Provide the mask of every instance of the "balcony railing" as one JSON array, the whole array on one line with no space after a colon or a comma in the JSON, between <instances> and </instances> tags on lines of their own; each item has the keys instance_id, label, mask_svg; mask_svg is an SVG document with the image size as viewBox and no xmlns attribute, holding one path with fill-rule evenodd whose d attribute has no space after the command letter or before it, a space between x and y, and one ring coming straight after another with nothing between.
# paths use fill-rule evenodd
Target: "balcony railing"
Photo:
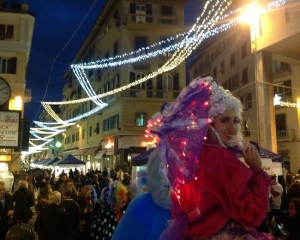
<instances>
[{"instance_id":1,"label":"balcony railing","mask_svg":"<svg viewBox=\"0 0 300 240\"><path fill-rule=\"evenodd\" d=\"M276 135L278 140L282 139L283 140L294 140L295 138L295 130L293 129L288 130L276 131Z\"/></svg>"}]
</instances>

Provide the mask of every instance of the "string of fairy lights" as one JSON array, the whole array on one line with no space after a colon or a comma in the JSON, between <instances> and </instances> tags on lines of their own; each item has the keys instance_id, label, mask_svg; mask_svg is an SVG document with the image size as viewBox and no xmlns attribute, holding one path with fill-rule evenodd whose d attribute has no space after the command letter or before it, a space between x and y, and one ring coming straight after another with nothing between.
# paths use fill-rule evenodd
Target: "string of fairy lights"
<instances>
[{"instance_id":1,"label":"string of fairy lights","mask_svg":"<svg viewBox=\"0 0 300 240\"><path fill-rule=\"evenodd\" d=\"M93 62L89 62L70 65L79 83L88 97L69 101L51 102L42 102L41 104L54 121L52 122L45 122L33 121L40 128L31 128L30 133L34 138L30 138L30 147L28 152L22 152L22 155L26 155L43 150L45 145L52 141L55 135L63 133L68 126L74 125L76 121L80 120L96 113L108 105L101 100L105 97L128 89L134 86L138 85L163 73L168 72L176 67L184 61L204 40L223 32L240 23L240 18L229 18L235 16L250 7L246 5L238 9L225 14L225 10L231 5L232 0L207 0L201 13L196 22L188 32L180 33L173 37L168 38L144 48L107 59L103 59ZM156 57L169 52L174 52L169 60L161 67L155 71L133 82L103 93L97 94L92 87L86 74L90 69L99 69L120 66L126 64L130 64ZM92 101L96 107L76 117L64 120L59 117L52 108L51 105L59 105L80 104L88 101ZM268 3L265 7L261 7L261 14L286 4L286 0L278 0ZM36 140L46 141L38 146L32 142ZM230 19L227 24L226 19ZM39 135L48 135L43 137Z\"/></svg>"}]
</instances>

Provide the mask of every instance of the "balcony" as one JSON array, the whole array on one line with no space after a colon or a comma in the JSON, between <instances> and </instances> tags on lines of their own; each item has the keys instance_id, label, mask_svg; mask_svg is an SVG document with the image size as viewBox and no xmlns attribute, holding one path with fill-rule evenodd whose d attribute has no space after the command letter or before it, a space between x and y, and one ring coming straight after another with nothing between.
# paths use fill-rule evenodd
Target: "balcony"
<instances>
[{"instance_id":1,"label":"balcony","mask_svg":"<svg viewBox=\"0 0 300 240\"><path fill-rule=\"evenodd\" d=\"M143 98L143 99L150 98L154 98L163 99L167 100L172 101L178 97L180 91L178 90L151 90L133 89L129 89L131 90L126 90L121 92L121 97L138 98L136 99Z\"/></svg>"},{"instance_id":2,"label":"balcony","mask_svg":"<svg viewBox=\"0 0 300 240\"><path fill-rule=\"evenodd\" d=\"M277 140L278 142L283 141L294 141L295 139L295 130L293 129L288 130L276 131Z\"/></svg>"},{"instance_id":3,"label":"balcony","mask_svg":"<svg viewBox=\"0 0 300 240\"><path fill-rule=\"evenodd\" d=\"M179 24L179 20L177 16L162 16L146 15L128 14L126 18L122 22L123 25L127 25L128 28L142 29L144 30L146 26L154 29L158 27L159 26L163 27L168 26L176 26L176 28Z\"/></svg>"}]
</instances>

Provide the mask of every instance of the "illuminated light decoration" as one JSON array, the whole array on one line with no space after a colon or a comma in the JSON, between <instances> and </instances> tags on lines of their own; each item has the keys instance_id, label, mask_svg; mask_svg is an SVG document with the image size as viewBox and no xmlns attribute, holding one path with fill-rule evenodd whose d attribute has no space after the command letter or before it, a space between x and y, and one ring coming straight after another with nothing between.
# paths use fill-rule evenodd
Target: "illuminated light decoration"
<instances>
[{"instance_id":1,"label":"illuminated light decoration","mask_svg":"<svg viewBox=\"0 0 300 240\"><path fill-rule=\"evenodd\" d=\"M83 118L93 114L103 108L106 104L101 102L100 98L122 91L139 84L162 73L173 69L185 59L189 56L192 51L201 43L203 39L208 38L214 35L227 30L238 23L239 19L236 19L213 29L213 27L220 19L222 20L228 18L229 14L224 16L220 16L229 5L231 1L226 4L227 1L218 1L208 12L208 16L203 20L203 24L201 26L197 26L199 20L207 11L208 5L213 1L207 1L201 15L197 20L197 22L188 33L185 33L180 36L188 36L181 42L168 47L167 48L144 55L127 60L127 62L123 61L118 62L117 64L131 63L137 60L141 61L147 58L158 56L158 52L163 53L172 49L177 49L169 61L162 67L152 74L149 75L132 83L113 90L103 94L95 95L95 93L92 89L83 71L84 68L88 69L91 68L99 68L100 64L105 62L112 65L102 65L105 66L117 66L116 63L110 63L107 59L98 61L94 67L95 63L75 65L72 69L76 69L80 82L84 89L90 97L88 98L65 102L52 102L50 103L42 102L43 106L50 116L60 124L66 124ZM91 100L98 105L97 110L92 110L84 115L65 121L61 119L57 116L49 105L57 104L56 105L80 103ZM287 2L282 0L270 3L265 7L263 13L277 7L281 6ZM165 42L161 42L150 46L152 47L160 45ZM229 13L230 15L242 10L238 9L237 11ZM188 37L193 33L195 33L193 37ZM225 7L221 9L223 3ZM209 16L213 13L215 14L211 17ZM125 54L122 56L129 56ZM209 19L210 17L210 21L206 21Z\"/></svg>"},{"instance_id":2,"label":"illuminated light decoration","mask_svg":"<svg viewBox=\"0 0 300 240\"><path fill-rule=\"evenodd\" d=\"M289 107L300 108L300 104L295 103L283 102L281 100L281 96L280 96L276 94L275 93L274 102L274 106L278 106L277 105L285 107Z\"/></svg>"},{"instance_id":3,"label":"illuminated light decoration","mask_svg":"<svg viewBox=\"0 0 300 240\"><path fill-rule=\"evenodd\" d=\"M47 129L47 128L51 129L55 129L67 127L76 124L74 123L66 123L62 124L61 122L52 122L46 123L38 121L33 121L35 124L43 128L43 129ZM50 127L45 125L45 124L52 125L57 125L59 126L54 126Z\"/></svg>"},{"instance_id":4,"label":"illuminated light decoration","mask_svg":"<svg viewBox=\"0 0 300 240\"><path fill-rule=\"evenodd\" d=\"M42 129L38 128L30 128L32 132L33 132L41 134L48 134L61 133L65 131L66 131L66 129L56 130L57 129L52 129L47 132L48 131L43 131L43 127Z\"/></svg>"},{"instance_id":5,"label":"illuminated light decoration","mask_svg":"<svg viewBox=\"0 0 300 240\"><path fill-rule=\"evenodd\" d=\"M108 92L104 94L99 94L97 97L99 98L113 94L127 89L138 84L156 76L161 73L168 71L172 69L182 62L186 57L190 55L191 51L186 51L190 54L186 54L183 59L181 57L181 61L178 61L176 65L170 66L169 68L163 67L153 74L151 74L130 84ZM203 39L214 35L222 31L224 31L237 24L238 18L229 23L221 25L221 26L216 28L201 35L195 29L195 25L189 33L196 31L197 38L193 37L194 42L198 42L194 47L192 43L192 47L188 50L194 50L200 43ZM97 98L94 96L91 98L86 98L84 99L65 102L60 102L42 103L45 104L70 104L87 101L91 100L95 102ZM215 11L215 20L211 20L208 25L214 25L218 19L225 19L225 17L220 17L216 14L219 12L224 12L225 8L221 10L220 6L217 12L214 8L218 3L213 6L212 11ZM82 84L83 87L88 94L93 95L93 90L89 90L85 87L89 85L88 80L84 73L85 79L83 79L86 83ZM269 4L266 9L267 10L271 9L272 7L279 6L285 3L285 1L277 1L277 2ZM83 68L84 64L79 64L80 68ZM241 11L243 9L239 9L235 12ZM202 25L202 28L205 28L206 25ZM74 70L76 65L72 65ZM81 79L81 78L78 74L78 79ZM207 1L206 7L207 5L210 1ZM231 14L235 13L232 10ZM227 13L226 17L230 16ZM173 58L168 61L173 61ZM84 82L80 80L81 84ZM51 115L55 117L55 114ZM174 55L176 55L176 51L175 53ZM198 21L199 17L197 20Z\"/></svg>"},{"instance_id":6,"label":"illuminated light decoration","mask_svg":"<svg viewBox=\"0 0 300 240\"><path fill-rule=\"evenodd\" d=\"M111 144L110 139L106 145L105 144L105 149L111 149L114 145L114 143L112 143Z\"/></svg>"},{"instance_id":7,"label":"illuminated light decoration","mask_svg":"<svg viewBox=\"0 0 300 240\"><path fill-rule=\"evenodd\" d=\"M47 136L43 138L37 135L34 131L30 131L30 134L37 138L37 139L45 141L49 140L49 138L51 138L55 136L56 135L58 134L52 134Z\"/></svg>"}]
</instances>

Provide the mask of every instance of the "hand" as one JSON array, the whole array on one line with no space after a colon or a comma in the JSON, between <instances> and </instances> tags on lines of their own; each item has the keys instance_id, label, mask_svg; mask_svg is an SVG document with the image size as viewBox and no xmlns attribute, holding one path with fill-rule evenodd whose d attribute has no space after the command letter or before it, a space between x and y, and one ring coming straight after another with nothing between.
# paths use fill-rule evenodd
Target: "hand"
<instances>
[{"instance_id":1,"label":"hand","mask_svg":"<svg viewBox=\"0 0 300 240\"><path fill-rule=\"evenodd\" d=\"M254 146L250 144L244 149L242 149L242 156L244 157L245 161L249 166L250 167L257 167L261 169L262 167L262 162L260 158L259 154L255 146Z\"/></svg>"},{"instance_id":2,"label":"hand","mask_svg":"<svg viewBox=\"0 0 300 240\"><path fill-rule=\"evenodd\" d=\"M14 214L14 210L10 209L12 210L9 210L7 216L13 216Z\"/></svg>"}]
</instances>

